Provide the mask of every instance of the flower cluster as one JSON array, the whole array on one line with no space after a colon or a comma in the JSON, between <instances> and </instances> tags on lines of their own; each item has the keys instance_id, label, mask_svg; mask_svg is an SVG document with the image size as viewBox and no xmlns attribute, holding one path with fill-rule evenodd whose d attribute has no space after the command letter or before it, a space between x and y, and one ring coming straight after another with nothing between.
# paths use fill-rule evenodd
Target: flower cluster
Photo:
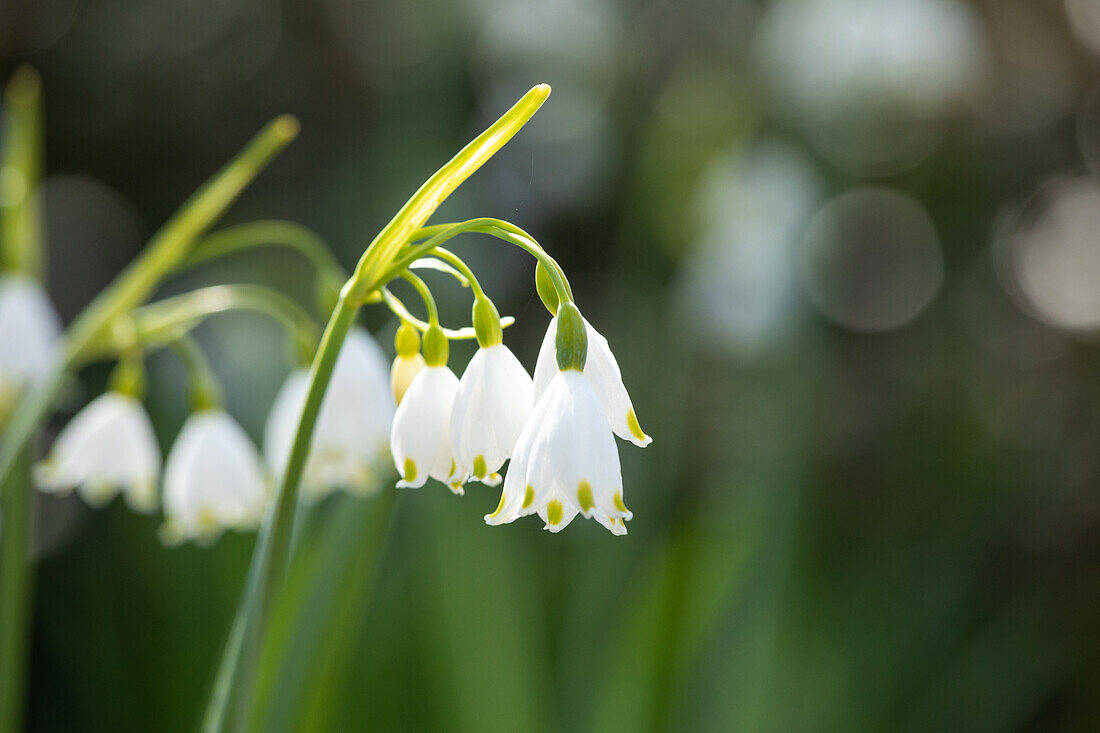
<instances>
[{"instance_id":1,"label":"flower cluster","mask_svg":"<svg viewBox=\"0 0 1100 733\"><path fill-rule=\"evenodd\" d=\"M257 450L243 429L227 412L213 404L200 404L185 422L168 455L163 472L163 507L166 520L161 533L165 543L174 544L191 539L204 543L215 540L225 528L248 530L260 524L269 496L267 475ZM142 404L139 385L125 379L126 369L120 369L111 389L88 404L61 431L48 458L36 466L35 477L41 490L61 494L75 489L91 506L103 505L121 493L133 510L144 513L154 512L160 503L157 488L161 481L162 455L152 424Z\"/></svg>"},{"instance_id":2,"label":"flower cluster","mask_svg":"<svg viewBox=\"0 0 1100 733\"><path fill-rule=\"evenodd\" d=\"M0 426L41 380L43 399L26 400L42 417L64 374L94 359L118 359L108 392L90 401L60 432L48 456L34 468L38 488L51 493L75 492L96 507L121 494L134 511L164 511L163 540L211 542L226 529L256 528L270 508L274 530L285 535L298 495L315 501L339 489L362 495L380 489L392 458L400 488L417 488L434 478L462 496L469 481L503 487L498 508L484 519L492 526L534 513L555 533L579 515L596 520L615 534L624 534L632 513L626 508L615 435L643 447L651 441L640 426L609 343L582 317L563 271L534 239L514 225L495 219L423 226L435 207L530 118L550 92L540 84L426 182L368 247L350 279L313 234L287 222L256 222L195 239L231 191L293 136L297 123L281 118L272 123L221 175L224 188L211 184L198 195L219 203L182 213L167 237L150 246L142 266L129 269L64 335L49 299L34 279L37 240L27 240L25 263L0 279ZM210 315L233 309L261 311L280 320L294 340L298 361L276 396L265 425L262 454L222 405L220 385L189 332ZM552 317L532 377L502 340L507 325L466 263L441 245L469 230L487 234L530 253L537 261L535 287ZM267 241L294 247L316 267L319 302L331 313L323 335L308 311L279 293L258 285L215 286L146 304L158 282L178 267ZM165 458L144 405L144 359L152 350L173 349L186 367L193 408ZM431 289L413 270L445 272L473 291L472 326L454 331L442 328ZM353 324L360 307L382 302L399 317L393 364L366 330ZM460 378L448 366L451 339L475 339L479 347ZM390 290L398 279L411 283L423 301L428 319L418 320ZM12 444L27 445L31 434L24 427Z\"/></svg>"},{"instance_id":3,"label":"flower cluster","mask_svg":"<svg viewBox=\"0 0 1100 733\"><path fill-rule=\"evenodd\" d=\"M390 444L396 468L403 477L398 487L421 487L429 477L447 484L455 493L462 494L464 484L473 480L497 486L504 463L510 460L498 509L484 518L491 525L507 523L530 514L538 514L550 531L559 532L579 514L597 520L615 534L626 534L625 522L633 518L623 501L621 471L614 434L643 447L652 440L641 430L616 360L605 339L583 317L572 302L561 301L548 328L532 379L514 354L501 341L499 325L494 329L495 309L480 297L474 308L474 324L480 346L459 380L447 365L447 350L439 327L430 326L425 335L425 367L417 373L396 412Z\"/></svg>"},{"instance_id":4,"label":"flower cluster","mask_svg":"<svg viewBox=\"0 0 1100 733\"><path fill-rule=\"evenodd\" d=\"M558 313L550 321L532 377L502 340L503 328L498 312L478 286L471 331L480 345L459 379L448 365L449 339L433 311L432 323L419 322L405 311L395 339L396 356L392 364L366 329L352 327L336 361L320 410L302 475L303 495L315 500L339 489L366 494L380 487L390 455L399 474L398 487L421 487L431 477L461 496L468 481L497 486L510 459L498 509L485 517L492 526L537 513L552 532L566 527L577 514L597 520L615 534L624 534L631 512L625 507L615 435L643 447L651 441L641 430L615 358L606 341L568 300L550 303ZM60 433L49 456L35 468L36 481L44 492L75 491L91 505L100 506L120 493L135 511L152 512L162 504L166 519L161 533L166 542L211 541L226 528L251 529L261 521L271 495L269 477L285 471L306 395L310 372L303 366L292 371L275 398L265 429L262 457L239 425L223 409L209 369L192 367L195 412L187 419L164 462L151 422L141 402L143 383L140 360L124 358L113 376L111 389L84 407ZM0 384L19 390L47 367L58 346L56 316L39 287L19 279L0 281L0 340L17 344L17 326L30 328L43 339L20 354L0 353ZM412 275L428 299L427 286Z\"/></svg>"}]
</instances>

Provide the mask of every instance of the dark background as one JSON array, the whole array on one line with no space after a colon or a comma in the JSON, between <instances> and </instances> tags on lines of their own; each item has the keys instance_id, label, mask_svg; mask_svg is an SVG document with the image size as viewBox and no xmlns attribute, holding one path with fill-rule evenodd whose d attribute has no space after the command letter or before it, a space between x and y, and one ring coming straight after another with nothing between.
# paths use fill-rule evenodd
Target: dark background
<instances>
[{"instance_id":1,"label":"dark background","mask_svg":"<svg viewBox=\"0 0 1100 733\"><path fill-rule=\"evenodd\" d=\"M499 495L473 486L461 500L436 484L403 496L374 594L332 643L350 652L318 726L344 730L1096 730L1100 723L1100 228L1099 6L1089 0L1026 0L542 1L0 0L0 78L29 61L45 84L50 289L66 322L105 285L179 204L270 118L287 111L301 118L302 133L232 208L226 223L285 217L318 231L347 267L421 181L534 83L550 82L555 92L531 125L447 203L435 221L497 215L528 229L567 269L583 312L610 340L652 446L642 451L620 442L627 502L637 515L624 539L582 520L553 537L531 519L494 529L481 522ZM71 499L42 498L29 730L194 730L240 590L254 537L228 534L212 548L165 549L156 539L157 518L132 516L119 502L98 513ZM258 441L269 404L290 366L278 327L253 315L213 320L198 333L226 387L229 409ZM518 317L506 340L531 369L546 322L526 255L476 236L458 245L504 313ZM311 304L312 277L293 255L271 250L229 259L171 280L165 294L215 282L265 282ZM166 448L186 415L182 371L169 357L153 356L149 407ZM466 323L469 294L433 278L448 325ZM108 366L88 368L59 421L102 388ZM318 542L327 517L366 501L337 496L313 510ZM389 351L394 323L378 310L364 316ZM312 680L318 668L299 659L290 684ZM455 347L451 365L460 370L471 350Z\"/></svg>"}]
</instances>

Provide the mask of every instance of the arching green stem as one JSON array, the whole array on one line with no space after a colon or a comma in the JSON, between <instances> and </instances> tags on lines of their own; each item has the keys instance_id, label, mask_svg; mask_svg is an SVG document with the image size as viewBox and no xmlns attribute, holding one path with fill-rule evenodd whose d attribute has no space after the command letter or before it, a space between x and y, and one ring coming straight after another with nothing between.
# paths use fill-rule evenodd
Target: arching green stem
<instances>
[{"instance_id":1,"label":"arching green stem","mask_svg":"<svg viewBox=\"0 0 1100 733\"><path fill-rule=\"evenodd\" d=\"M168 344L179 357L188 375L190 387L191 408L196 411L214 409L220 407L223 401L222 390L219 382L202 350L196 342L188 336L181 336Z\"/></svg>"},{"instance_id":2,"label":"arching green stem","mask_svg":"<svg viewBox=\"0 0 1100 733\"><path fill-rule=\"evenodd\" d=\"M268 246L283 246L298 252L311 263L321 278L330 281L338 281L340 285L346 280L347 274L334 257L322 238L308 228L293 222L277 220L263 220L230 227L211 233L198 242L189 256L180 265L180 269L196 266L214 259L257 247Z\"/></svg>"},{"instance_id":3,"label":"arching green stem","mask_svg":"<svg viewBox=\"0 0 1100 733\"><path fill-rule=\"evenodd\" d=\"M209 316L232 311L250 311L268 315L283 325L294 341L298 360L303 363L310 363L319 341L320 329L310 316L296 302L279 292L263 286L248 284L233 284L206 287L156 302L133 311L130 319L138 340L149 347L172 341L189 332Z\"/></svg>"},{"instance_id":4,"label":"arching green stem","mask_svg":"<svg viewBox=\"0 0 1100 733\"><path fill-rule=\"evenodd\" d=\"M534 238L518 227L502 220L490 218L478 218L455 224L446 224L424 227L416 232L417 236L426 240L409 246L407 250L401 253L384 275L386 283L416 260L430 253L440 245L452 238L466 232L487 234L512 244L531 254L546 268L562 301L572 302L573 297L571 289L562 269L554 259L546 253Z\"/></svg>"},{"instance_id":5,"label":"arching green stem","mask_svg":"<svg viewBox=\"0 0 1100 733\"><path fill-rule=\"evenodd\" d=\"M449 263L465 277L474 293L476 297L487 297L480 283L474 273L466 264L463 260L453 253L441 247L436 247L432 250L431 254Z\"/></svg>"},{"instance_id":6,"label":"arching green stem","mask_svg":"<svg viewBox=\"0 0 1100 733\"><path fill-rule=\"evenodd\" d=\"M410 283L417 291L425 305L427 312L429 326L439 326L439 321L437 305L427 285L422 279L408 271L401 273L401 277Z\"/></svg>"},{"instance_id":7,"label":"arching green stem","mask_svg":"<svg viewBox=\"0 0 1100 733\"><path fill-rule=\"evenodd\" d=\"M412 325L421 331L426 331L430 324L418 318L410 312L401 300L386 288L384 286L381 290L383 301L392 312L402 320ZM473 327L465 327L460 329L441 328L444 334L449 340L471 340L477 337ZM515 323L515 318L511 316L505 316L501 318L501 328L507 328Z\"/></svg>"}]
</instances>

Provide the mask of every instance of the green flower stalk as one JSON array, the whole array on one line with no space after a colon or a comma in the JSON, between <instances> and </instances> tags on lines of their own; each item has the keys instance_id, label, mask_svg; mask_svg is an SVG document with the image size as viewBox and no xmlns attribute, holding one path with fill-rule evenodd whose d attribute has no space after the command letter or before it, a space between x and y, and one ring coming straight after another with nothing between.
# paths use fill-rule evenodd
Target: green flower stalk
<instances>
[{"instance_id":1,"label":"green flower stalk","mask_svg":"<svg viewBox=\"0 0 1100 733\"><path fill-rule=\"evenodd\" d=\"M425 182L372 241L342 291L322 338L310 372L308 389L287 464L279 482L267 531L261 534L250 572L250 585L254 584L257 597L242 600L240 644L228 646L216 687L216 691L204 728L210 732L224 729L230 698L236 698L235 707L242 713L237 725L245 726L254 692L259 645L276 598L282 590L289 558L299 488L317 418L342 345L354 321L358 309L388 281L384 276L396 257L436 209L462 183L524 126L550 94L549 85L539 85L530 90L517 104Z\"/></svg>"}]
</instances>

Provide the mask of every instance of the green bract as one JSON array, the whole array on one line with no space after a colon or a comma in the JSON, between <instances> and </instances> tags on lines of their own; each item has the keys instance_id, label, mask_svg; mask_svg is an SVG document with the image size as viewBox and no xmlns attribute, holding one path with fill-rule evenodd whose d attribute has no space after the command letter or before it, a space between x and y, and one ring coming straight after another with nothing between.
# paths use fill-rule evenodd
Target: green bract
<instances>
[{"instance_id":1,"label":"green bract","mask_svg":"<svg viewBox=\"0 0 1100 733\"><path fill-rule=\"evenodd\" d=\"M555 337L556 360L560 371L574 370L583 371L587 358L587 333L583 318L575 304L571 302L564 302L559 307L557 317L557 329Z\"/></svg>"}]
</instances>

